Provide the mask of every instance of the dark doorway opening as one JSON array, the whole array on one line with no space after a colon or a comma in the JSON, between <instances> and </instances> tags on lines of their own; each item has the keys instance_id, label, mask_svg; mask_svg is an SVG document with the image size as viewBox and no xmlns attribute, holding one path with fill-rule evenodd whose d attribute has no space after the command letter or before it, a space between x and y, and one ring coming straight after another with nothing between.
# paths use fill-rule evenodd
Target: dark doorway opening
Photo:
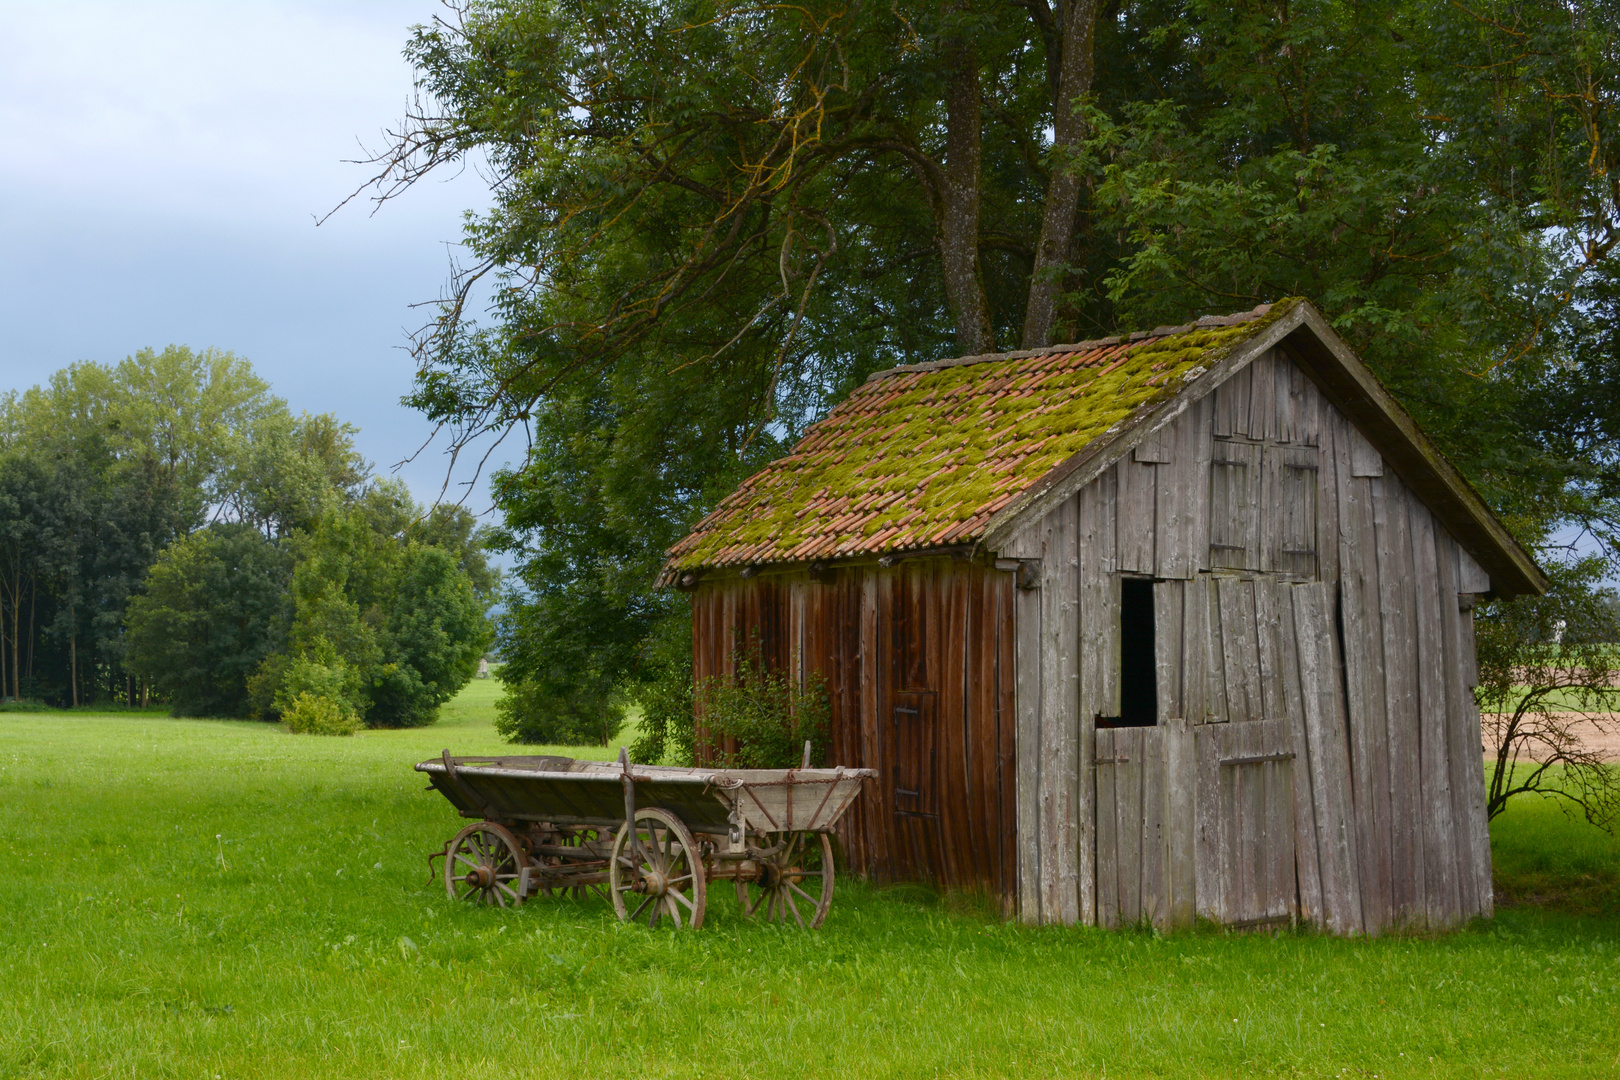
<instances>
[{"instance_id":1,"label":"dark doorway opening","mask_svg":"<svg viewBox=\"0 0 1620 1080\"><path fill-rule=\"evenodd\" d=\"M1153 726L1158 722L1153 585L1151 580L1126 578L1121 581L1120 634L1120 727L1137 727Z\"/></svg>"}]
</instances>

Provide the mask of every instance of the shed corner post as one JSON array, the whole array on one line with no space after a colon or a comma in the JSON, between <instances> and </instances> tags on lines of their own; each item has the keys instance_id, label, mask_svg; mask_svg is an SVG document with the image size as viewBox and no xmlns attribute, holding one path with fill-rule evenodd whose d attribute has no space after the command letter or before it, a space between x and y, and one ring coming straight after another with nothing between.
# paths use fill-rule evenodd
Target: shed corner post
<instances>
[{"instance_id":1,"label":"shed corner post","mask_svg":"<svg viewBox=\"0 0 1620 1080\"><path fill-rule=\"evenodd\" d=\"M1042 592L1044 543L1040 530L1026 529L1012 538L997 554L996 568L1014 575L1013 605L1015 737L1014 741L1015 831L1018 921L1033 926L1056 920L1056 913L1043 904L1043 872L1052 869L1043 860L1042 833L1043 788L1042 783Z\"/></svg>"}]
</instances>

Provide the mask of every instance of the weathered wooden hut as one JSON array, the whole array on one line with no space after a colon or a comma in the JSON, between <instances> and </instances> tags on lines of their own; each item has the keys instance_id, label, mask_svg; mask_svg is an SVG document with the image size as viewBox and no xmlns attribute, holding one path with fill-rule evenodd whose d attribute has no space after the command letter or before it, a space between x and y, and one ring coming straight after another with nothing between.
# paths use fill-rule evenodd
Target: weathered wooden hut
<instances>
[{"instance_id":1,"label":"weathered wooden hut","mask_svg":"<svg viewBox=\"0 0 1620 1080\"><path fill-rule=\"evenodd\" d=\"M1470 612L1477 597L1540 591L1546 582L1530 557L1310 304L1293 299L1237 315L1100 341L899 367L875 374L784 457L754 475L672 549L662 580L691 592L697 678L728 674L739 642L755 637L774 667L823 674L833 699L832 759L878 770L881 777L845 819L842 841L851 865L879 881L922 879L995 896L1007 912L1030 922L1183 925L1198 916L1241 927L1304 920L1343 933L1453 924L1493 910Z\"/></svg>"}]
</instances>

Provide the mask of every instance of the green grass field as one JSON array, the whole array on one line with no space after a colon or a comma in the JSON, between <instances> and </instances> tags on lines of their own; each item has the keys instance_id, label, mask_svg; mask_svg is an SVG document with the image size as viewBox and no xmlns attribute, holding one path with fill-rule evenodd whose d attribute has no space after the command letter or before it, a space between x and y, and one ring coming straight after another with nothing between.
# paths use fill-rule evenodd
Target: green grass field
<instances>
[{"instance_id":1,"label":"green grass field","mask_svg":"<svg viewBox=\"0 0 1620 1080\"><path fill-rule=\"evenodd\" d=\"M719 888L703 931L674 933L618 924L602 901L539 900L515 912L454 906L428 877L425 856L453 834L459 819L409 766L447 746L462 754L503 748L488 724L495 683L475 681L433 728L332 739L290 736L269 725L128 715L0 713L0 972L0 1077L234 1077L1161 1076L1613 1076L1620 1071L1620 845L1539 802L1520 805L1498 822L1494 842L1509 906L1490 924L1446 937L1343 941L1318 936L1118 933L1005 926L967 899L939 899L920 887L876 890L845 881L821 933L745 924Z\"/></svg>"}]
</instances>

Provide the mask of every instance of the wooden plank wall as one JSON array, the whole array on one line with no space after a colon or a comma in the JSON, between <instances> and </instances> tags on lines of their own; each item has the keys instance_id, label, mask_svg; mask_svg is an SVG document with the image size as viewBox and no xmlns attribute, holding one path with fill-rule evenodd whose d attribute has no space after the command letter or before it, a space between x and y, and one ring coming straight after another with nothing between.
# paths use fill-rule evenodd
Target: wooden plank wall
<instances>
[{"instance_id":1,"label":"wooden plank wall","mask_svg":"<svg viewBox=\"0 0 1620 1080\"><path fill-rule=\"evenodd\" d=\"M857 800L838 831L850 867L878 881L926 880L951 889L989 893L1010 916L1018 909L1015 760L1015 597L1029 596L1013 589L1013 574L950 559L922 559L887 568L870 565L832 569L813 581L806 571L702 582L692 593L695 680L731 676L736 646L755 640L770 667L804 676L819 671L828 686L831 708L831 760L839 764L877 769L881 775ZM919 803L896 805L896 705L919 708L931 721L932 759L921 764L938 788Z\"/></svg>"},{"instance_id":2,"label":"wooden plank wall","mask_svg":"<svg viewBox=\"0 0 1620 1080\"><path fill-rule=\"evenodd\" d=\"M1491 911L1489 853L1473 687L1471 596L1488 590L1490 582L1350 423L1286 356L1274 353L1258 359L1165 427L1000 555L1042 559L1041 589L1017 595L1020 912L1029 922L1130 922L1133 910L1155 920L1194 903L1207 915L1225 908L1184 897L1170 877L1178 841L1149 842L1146 833L1192 814L1186 788L1167 781L1162 762L1190 763L1170 726L1286 721L1294 747L1292 840L1300 917L1342 933L1376 933L1402 925L1448 926ZM1160 733L1094 732L1093 717L1117 714L1119 576L1153 577ZM1160 759L1159 770L1122 761L1133 756ZM1148 875L1122 887L1119 873ZM1109 762L1091 767L1091 750Z\"/></svg>"}]
</instances>

